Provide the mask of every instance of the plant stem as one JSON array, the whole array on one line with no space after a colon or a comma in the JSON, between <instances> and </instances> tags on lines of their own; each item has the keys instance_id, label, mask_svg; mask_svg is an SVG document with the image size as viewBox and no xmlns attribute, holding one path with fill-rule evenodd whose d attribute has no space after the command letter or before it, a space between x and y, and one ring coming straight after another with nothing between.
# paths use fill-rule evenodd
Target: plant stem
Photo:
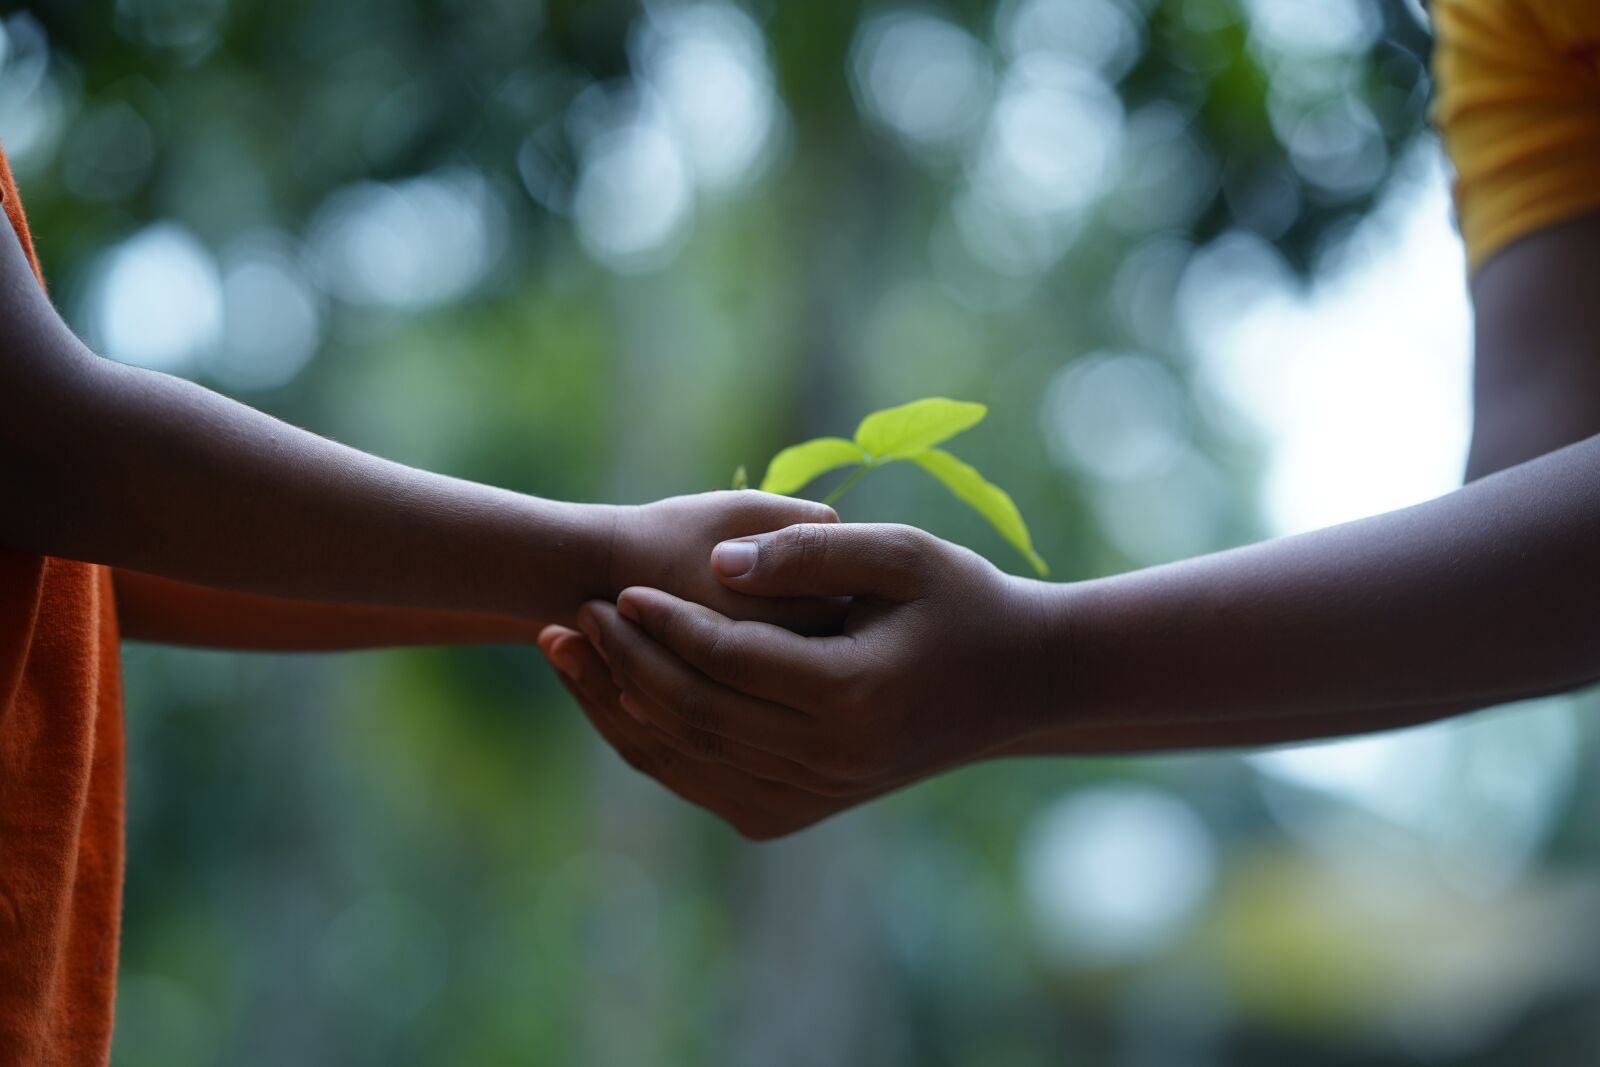
<instances>
[{"instance_id":1,"label":"plant stem","mask_svg":"<svg viewBox=\"0 0 1600 1067\"><path fill-rule=\"evenodd\" d=\"M873 466L869 463L861 466L822 500L822 504L831 506L865 474Z\"/></svg>"}]
</instances>

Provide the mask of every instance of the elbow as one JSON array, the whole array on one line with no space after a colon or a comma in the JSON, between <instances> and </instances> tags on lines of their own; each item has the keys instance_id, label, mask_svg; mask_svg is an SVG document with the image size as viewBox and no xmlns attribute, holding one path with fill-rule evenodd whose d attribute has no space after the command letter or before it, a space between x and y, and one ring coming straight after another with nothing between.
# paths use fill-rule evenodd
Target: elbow
<instances>
[{"instance_id":1,"label":"elbow","mask_svg":"<svg viewBox=\"0 0 1600 1067\"><path fill-rule=\"evenodd\" d=\"M78 523L87 500L96 490L85 483L97 466L105 466L103 434L108 413L97 409L95 395L100 383L87 380L74 358L41 372L0 375L0 393L6 397L0 404L0 493L8 503L0 512L0 545L10 549L44 555L70 556L72 547L64 533Z\"/></svg>"}]
</instances>

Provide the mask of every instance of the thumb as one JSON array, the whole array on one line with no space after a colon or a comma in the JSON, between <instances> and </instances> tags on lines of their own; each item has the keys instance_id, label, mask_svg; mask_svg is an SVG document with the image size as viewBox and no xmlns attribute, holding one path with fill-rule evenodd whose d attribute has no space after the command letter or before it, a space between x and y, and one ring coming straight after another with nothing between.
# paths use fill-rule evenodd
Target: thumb
<instances>
[{"instance_id":1,"label":"thumb","mask_svg":"<svg viewBox=\"0 0 1600 1067\"><path fill-rule=\"evenodd\" d=\"M792 597L876 597L893 600L915 597L932 562L938 541L918 528L895 524L811 524L794 525L774 532L725 541L715 546L711 558L712 571L727 588L749 595Z\"/></svg>"}]
</instances>

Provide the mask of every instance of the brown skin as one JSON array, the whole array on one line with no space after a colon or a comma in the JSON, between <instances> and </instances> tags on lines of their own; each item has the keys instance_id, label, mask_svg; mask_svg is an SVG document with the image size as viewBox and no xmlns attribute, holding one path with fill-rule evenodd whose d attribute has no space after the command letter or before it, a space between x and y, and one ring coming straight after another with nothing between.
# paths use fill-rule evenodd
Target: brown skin
<instances>
[{"instance_id":1,"label":"brown skin","mask_svg":"<svg viewBox=\"0 0 1600 1067\"><path fill-rule=\"evenodd\" d=\"M112 566L121 621L129 638L237 648L328 649L377 645L530 640L538 624L573 620L581 603L639 582L658 584L732 612L814 631L836 627L837 607L747 599L722 588L699 563L719 540L803 521L833 522L831 508L750 491L710 493L630 507L557 503L405 467L327 441L186 381L98 358L73 336L37 284L14 232L0 230L0 501L0 548Z\"/></svg>"},{"instance_id":2,"label":"brown skin","mask_svg":"<svg viewBox=\"0 0 1600 1067\"><path fill-rule=\"evenodd\" d=\"M1106 579L1052 586L1006 576L962 550L904 526L798 527L756 537L756 565L742 576L717 575L731 589L760 596L855 595L842 636L806 639L757 623L740 623L660 590L626 590L615 607L593 602L579 618L589 640L557 626L540 640L595 722L631 762L755 838L777 836L919 779L978 759L1029 754L1081 755L1273 744L1405 726L1600 680L1600 305L1592 285L1600 248L1600 215L1556 226L1508 247L1482 266L1473 281L1477 331L1476 426L1466 487L1422 505L1315 532ZM601 674L590 641L608 661Z\"/></svg>"},{"instance_id":3,"label":"brown skin","mask_svg":"<svg viewBox=\"0 0 1600 1067\"><path fill-rule=\"evenodd\" d=\"M1475 322L1475 421L1466 479L1470 481L1600 433L1600 310L1597 306L1596 265L1600 260L1600 217L1599 213L1532 234L1495 254L1476 271L1471 284Z\"/></svg>"}]
</instances>

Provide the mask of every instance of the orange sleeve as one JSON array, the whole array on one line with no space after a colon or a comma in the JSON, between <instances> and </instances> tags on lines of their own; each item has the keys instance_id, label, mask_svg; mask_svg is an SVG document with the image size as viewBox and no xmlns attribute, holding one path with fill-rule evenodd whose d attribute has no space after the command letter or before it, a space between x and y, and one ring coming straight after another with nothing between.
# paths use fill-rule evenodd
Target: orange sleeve
<instances>
[{"instance_id":1,"label":"orange sleeve","mask_svg":"<svg viewBox=\"0 0 1600 1067\"><path fill-rule=\"evenodd\" d=\"M1433 115L1456 170L1455 200L1470 265L1474 269L1511 241L1557 223L1600 209L1600 5L1586 0L1432 0L1435 35L1434 69L1437 93Z\"/></svg>"},{"instance_id":2,"label":"orange sleeve","mask_svg":"<svg viewBox=\"0 0 1600 1067\"><path fill-rule=\"evenodd\" d=\"M534 644L541 626L526 620L448 611L299 601L214 588L118 568L115 572L116 601L124 638L197 647L282 651L324 651L397 646L475 644Z\"/></svg>"},{"instance_id":3,"label":"orange sleeve","mask_svg":"<svg viewBox=\"0 0 1600 1067\"><path fill-rule=\"evenodd\" d=\"M37 257L20 198L5 154L0 150L0 203L19 241L41 287L45 288L45 280Z\"/></svg>"},{"instance_id":4,"label":"orange sleeve","mask_svg":"<svg viewBox=\"0 0 1600 1067\"><path fill-rule=\"evenodd\" d=\"M123 867L123 732L117 625L109 570L96 565L0 550L0 1064L107 1064L112 1026ZM37 277L40 271L13 178L0 150L0 201Z\"/></svg>"}]
</instances>

